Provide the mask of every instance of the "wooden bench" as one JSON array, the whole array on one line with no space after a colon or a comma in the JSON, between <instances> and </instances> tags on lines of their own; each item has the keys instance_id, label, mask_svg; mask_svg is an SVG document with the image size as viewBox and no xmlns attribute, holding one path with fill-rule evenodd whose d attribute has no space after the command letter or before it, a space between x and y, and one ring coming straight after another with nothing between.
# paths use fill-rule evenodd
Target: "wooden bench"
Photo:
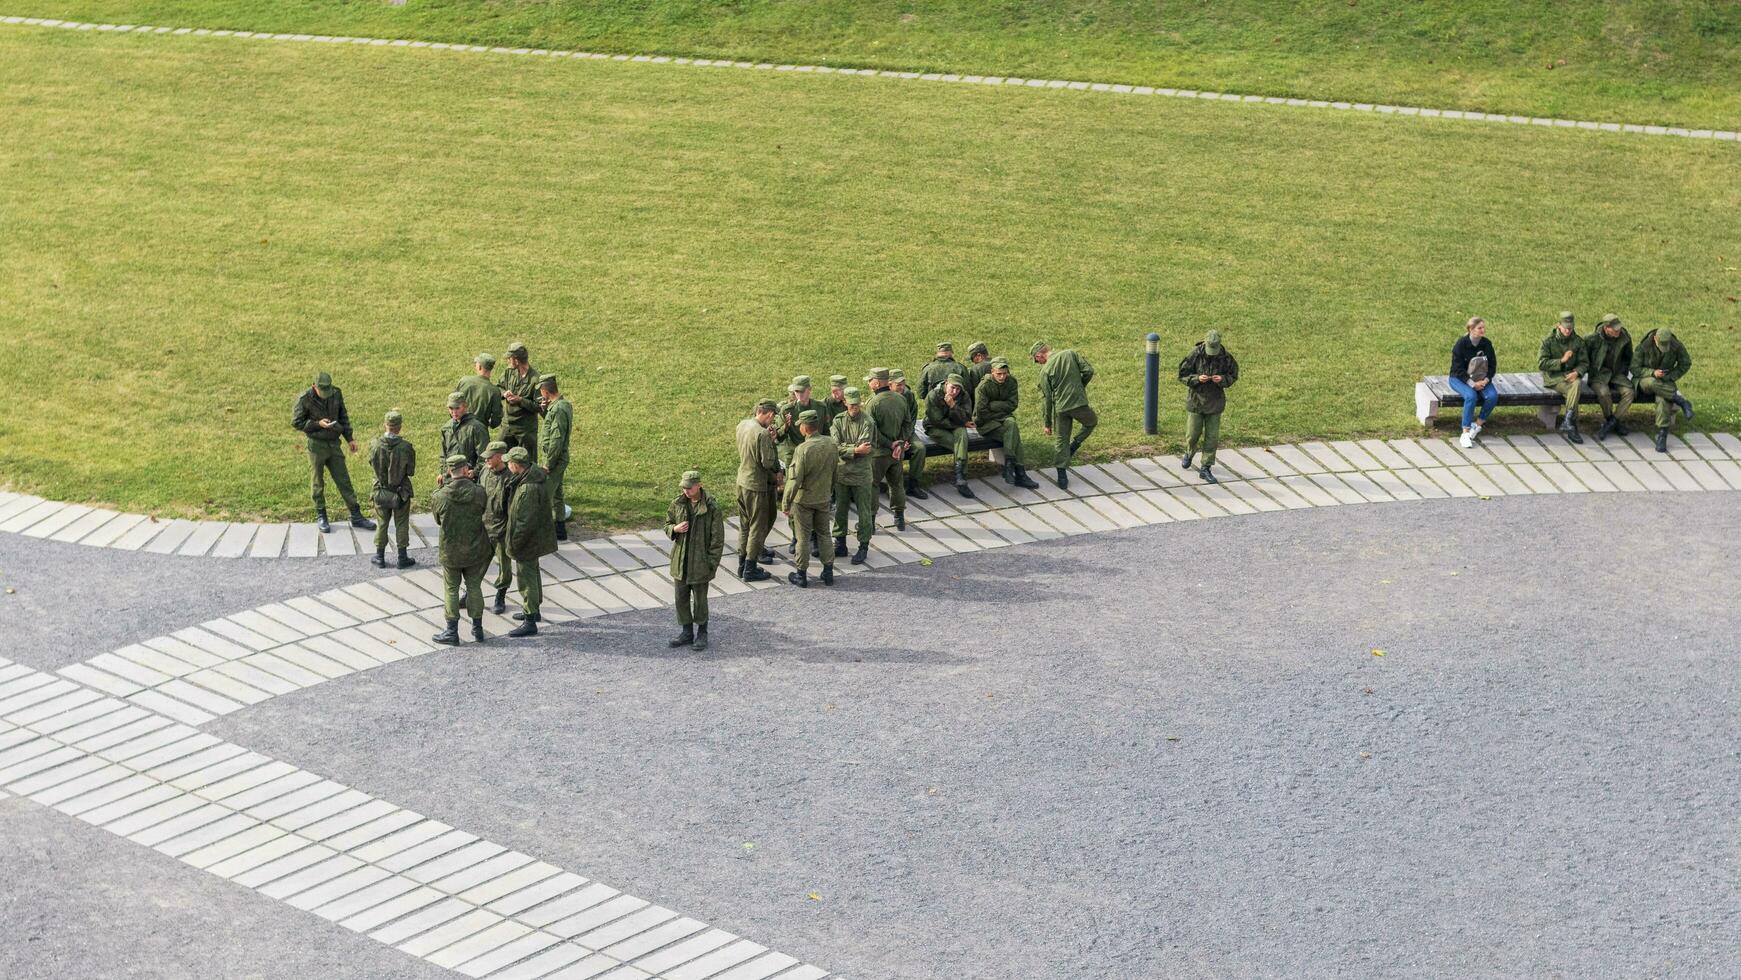
<instances>
[{"instance_id":1,"label":"wooden bench","mask_svg":"<svg viewBox=\"0 0 1741 980\"><path fill-rule=\"evenodd\" d=\"M1537 410L1537 418L1545 428L1554 429L1564 399L1560 393L1545 386L1538 372L1502 374L1494 376L1493 383L1499 394L1496 407L1519 406L1534 406ZM1416 415L1423 427L1433 425L1439 410L1443 408L1461 410L1464 399L1451 385L1448 376L1426 376L1415 386ZM1593 388L1586 382L1581 382L1581 403L1594 405L1597 401ZM1638 403L1653 403L1654 396L1640 391L1637 398Z\"/></svg>"},{"instance_id":2,"label":"wooden bench","mask_svg":"<svg viewBox=\"0 0 1741 980\"><path fill-rule=\"evenodd\" d=\"M968 449L970 454L977 452L988 452L991 462L1001 466L1005 458L1002 443L997 440L979 435L977 430L970 430ZM924 420L920 419L915 424L916 441L926 448L927 460L941 456L952 456L953 450L938 443L926 433Z\"/></svg>"}]
</instances>

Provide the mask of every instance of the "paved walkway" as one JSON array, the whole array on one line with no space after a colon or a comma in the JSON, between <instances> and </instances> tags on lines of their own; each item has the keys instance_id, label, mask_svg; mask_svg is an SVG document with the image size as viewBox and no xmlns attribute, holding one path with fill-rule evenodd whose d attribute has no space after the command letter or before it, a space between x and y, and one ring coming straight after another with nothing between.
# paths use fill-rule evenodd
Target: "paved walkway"
<instances>
[{"instance_id":1,"label":"paved walkway","mask_svg":"<svg viewBox=\"0 0 1741 980\"><path fill-rule=\"evenodd\" d=\"M448 51L599 60L913 80L933 82L1083 91L1362 112L1394 116L1442 119L1735 141L1741 138L1735 131L1523 116L1437 108L1308 99L1084 81L843 68L828 66L748 62L653 55L611 54L374 38L237 31L220 29L86 23L53 19L3 16L0 23L79 31L222 37L279 41L366 45Z\"/></svg>"}]
</instances>

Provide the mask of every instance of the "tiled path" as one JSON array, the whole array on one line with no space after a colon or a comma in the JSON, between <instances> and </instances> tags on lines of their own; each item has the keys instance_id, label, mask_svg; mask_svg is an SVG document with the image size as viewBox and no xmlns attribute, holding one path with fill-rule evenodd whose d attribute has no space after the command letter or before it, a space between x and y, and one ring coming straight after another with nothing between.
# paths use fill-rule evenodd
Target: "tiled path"
<instances>
[{"instance_id":1,"label":"tiled path","mask_svg":"<svg viewBox=\"0 0 1741 980\"><path fill-rule=\"evenodd\" d=\"M700 59L654 55L608 54L526 48L493 47L395 39L256 32L161 26L100 24L3 15L0 23L80 31L224 37L278 41L347 44L560 58L570 58L849 76L866 76L934 82L1080 91L1350 111L1406 117L1417 117L1722 140L1737 141L1736 131L1534 117L1458 110L1320 100L1068 80L844 68L824 66Z\"/></svg>"}]
</instances>

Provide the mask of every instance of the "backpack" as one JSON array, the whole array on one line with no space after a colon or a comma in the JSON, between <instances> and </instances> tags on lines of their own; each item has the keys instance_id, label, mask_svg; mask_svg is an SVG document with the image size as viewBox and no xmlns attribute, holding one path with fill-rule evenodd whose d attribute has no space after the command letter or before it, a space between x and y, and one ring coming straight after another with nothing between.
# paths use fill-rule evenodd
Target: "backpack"
<instances>
[{"instance_id":1,"label":"backpack","mask_svg":"<svg viewBox=\"0 0 1741 980\"><path fill-rule=\"evenodd\" d=\"M1467 369L1468 379L1472 382L1486 380L1489 376L1489 358L1484 354L1478 353L1470 358Z\"/></svg>"}]
</instances>

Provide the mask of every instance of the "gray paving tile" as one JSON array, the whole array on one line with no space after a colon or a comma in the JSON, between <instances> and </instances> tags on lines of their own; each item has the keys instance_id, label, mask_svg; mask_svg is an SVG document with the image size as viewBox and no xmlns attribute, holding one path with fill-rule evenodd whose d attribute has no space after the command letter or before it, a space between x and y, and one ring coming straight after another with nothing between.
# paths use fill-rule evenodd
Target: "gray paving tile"
<instances>
[{"instance_id":1,"label":"gray paving tile","mask_svg":"<svg viewBox=\"0 0 1741 980\"><path fill-rule=\"evenodd\" d=\"M197 529L195 522L176 518L167 525L142 548L144 552L157 554L171 554Z\"/></svg>"},{"instance_id":2,"label":"gray paving tile","mask_svg":"<svg viewBox=\"0 0 1741 980\"><path fill-rule=\"evenodd\" d=\"M194 557L203 556L208 553L230 525L224 522L202 521L180 546L176 553L183 556Z\"/></svg>"},{"instance_id":3,"label":"gray paving tile","mask_svg":"<svg viewBox=\"0 0 1741 980\"><path fill-rule=\"evenodd\" d=\"M50 536L51 540L68 543L77 542L87 537L92 536L107 524L122 516L111 510L95 509L88 512Z\"/></svg>"}]
</instances>

